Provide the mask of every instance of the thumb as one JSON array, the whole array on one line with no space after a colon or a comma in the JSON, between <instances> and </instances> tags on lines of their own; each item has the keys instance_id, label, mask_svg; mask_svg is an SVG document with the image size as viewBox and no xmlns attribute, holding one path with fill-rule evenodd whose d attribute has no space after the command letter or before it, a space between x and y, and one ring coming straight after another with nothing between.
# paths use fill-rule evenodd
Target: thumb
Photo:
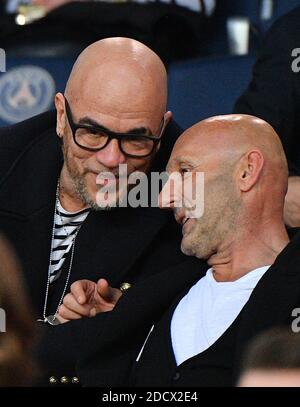
<instances>
[{"instance_id":1,"label":"thumb","mask_svg":"<svg viewBox=\"0 0 300 407\"><path fill-rule=\"evenodd\" d=\"M98 280L97 285L97 291L98 293L104 300L109 301L111 296L111 288L109 285L109 284L106 279L101 278L101 279Z\"/></svg>"},{"instance_id":2,"label":"thumb","mask_svg":"<svg viewBox=\"0 0 300 407\"><path fill-rule=\"evenodd\" d=\"M100 279L97 284L97 290L98 294L102 297L103 300L109 303L114 304L118 301L122 294L120 290L116 288L112 288L109 284L106 279Z\"/></svg>"}]
</instances>

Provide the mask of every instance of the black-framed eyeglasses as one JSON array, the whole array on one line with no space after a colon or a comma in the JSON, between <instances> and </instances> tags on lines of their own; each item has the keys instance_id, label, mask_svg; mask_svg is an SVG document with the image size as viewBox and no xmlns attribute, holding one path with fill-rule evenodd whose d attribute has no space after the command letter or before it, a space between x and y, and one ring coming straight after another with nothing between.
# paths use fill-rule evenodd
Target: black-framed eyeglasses
<instances>
[{"instance_id":1,"label":"black-framed eyeglasses","mask_svg":"<svg viewBox=\"0 0 300 407\"><path fill-rule=\"evenodd\" d=\"M155 148L160 141L164 130L164 116L160 125L159 136L149 135L143 135L131 133L117 133L104 128L98 124L97 126L86 124L78 124L74 123L72 113L67 99L65 98L66 115L72 132L73 139L76 145L85 150L92 152L100 151L106 147L113 138L118 140L119 149L127 156L134 158L142 158L150 156L154 152Z\"/></svg>"}]
</instances>

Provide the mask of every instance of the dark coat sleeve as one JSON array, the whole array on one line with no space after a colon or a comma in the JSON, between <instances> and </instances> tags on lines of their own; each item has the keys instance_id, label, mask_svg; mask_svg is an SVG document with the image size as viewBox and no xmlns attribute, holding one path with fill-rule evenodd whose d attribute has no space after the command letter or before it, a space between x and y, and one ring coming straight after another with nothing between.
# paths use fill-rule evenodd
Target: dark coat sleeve
<instances>
[{"instance_id":1,"label":"dark coat sleeve","mask_svg":"<svg viewBox=\"0 0 300 407\"><path fill-rule=\"evenodd\" d=\"M300 168L300 137L299 133L300 129L299 115L300 105L300 73L293 72L292 68L292 64L295 58L291 55L294 48L299 48L300 42L299 19L300 21L300 7L280 19L276 22L267 34L257 61L254 67L252 80L248 88L245 92L238 100L234 108L235 113L243 113L257 116L269 122L279 134L290 165L290 170L292 175L298 174L298 168Z\"/></svg>"},{"instance_id":2,"label":"dark coat sleeve","mask_svg":"<svg viewBox=\"0 0 300 407\"><path fill-rule=\"evenodd\" d=\"M207 269L207 265L198 259L191 257L187 258L183 261L147 278L133 286L129 291L124 294L113 311L99 314L95 317L74 321L54 327L42 324L41 329L43 335L39 345L37 357L42 371L39 384L46 386L49 382L49 377L76 376L80 378L81 385L88 386L127 386L130 372L152 324L159 319L162 314L178 295L202 276Z\"/></svg>"},{"instance_id":3,"label":"dark coat sleeve","mask_svg":"<svg viewBox=\"0 0 300 407\"><path fill-rule=\"evenodd\" d=\"M27 120L12 126L8 126L0 128L0 183L3 178L13 166L16 161L22 155L35 139L51 128L55 128L55 120L56 116L54 111L50 111L39 115Z\"/></svg>"}]
</instances>

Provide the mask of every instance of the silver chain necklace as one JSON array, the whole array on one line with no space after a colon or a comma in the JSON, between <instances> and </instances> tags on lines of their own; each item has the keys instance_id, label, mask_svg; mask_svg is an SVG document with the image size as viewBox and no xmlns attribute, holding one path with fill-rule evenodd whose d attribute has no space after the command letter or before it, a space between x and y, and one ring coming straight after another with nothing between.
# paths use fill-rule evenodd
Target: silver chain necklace
<instances>
[{"instance_id":1,"label":"silver chain necklace","mask_svg":"<svg viewBox=\"0 0 300 407\"><path fill-rule=\"evenodd\" d=\"M74 254L75 245L75 241L78 233L80 229L81 225L80 225L75 233L72 241L71 256L65 285L64 286L63 292L60 299L54 315L46 316L48 299L50 283L50 279L51 265L53 253L53 247L55 231L55 224L56 210L60 216L61 222L62 220L61 214L58 208L59 197L60 185L59 181L58 181L56 193L56 198L54 214L52 234L50 256L49 261L48 276L46 290L44 305L43 312L43 319L39 319L36 321L41 322L48 323L51 325L59 325L60 323L57 317L58 312L64 298L69 281L71 272Z\"/></svg>"}]
</instances>

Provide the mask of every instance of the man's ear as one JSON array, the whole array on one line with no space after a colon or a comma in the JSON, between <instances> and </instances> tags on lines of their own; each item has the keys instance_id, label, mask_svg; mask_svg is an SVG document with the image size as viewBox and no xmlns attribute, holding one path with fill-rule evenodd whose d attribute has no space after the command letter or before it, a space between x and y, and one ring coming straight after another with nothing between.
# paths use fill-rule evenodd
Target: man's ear
<instances>
[{"instance_id":1,"label":"man's ear","mask_svg":"<svg viewBox=\"0 0 300 407\"><path fill-rule=\"evenodd\" d=\"M164 116L164 131L165 129L171 120L173 116L173 113L171 111L167 111Z\"/></svg>"},{"instance_id":2,"label":"man's ear","mask_svg":"<svg viewBox=\"0 0 300 407\"><path fill-rule=\"evenodd\" d=\"M55 96L55 104L57 115L56 131L58 136L62 139L63 135L66 123L65 110L65 104L64 97L62 93L57 93Z\"/></svg>"},{"instance_id":3,"label":"man's ear","mask_svg":"<svg viewBox=\"0 0 300 407\"><path fill-rule=\"evenodd\" d=\"M263 169L264 163L264 158L262 154L259 150L252 150L245 155L241 160L240 167L238 171L238 180L239 186L241 191L246 192L250 190L257 182Z\"/></svg>"},{"instance_id":4,"label":"man's ear","mask_svg":"<svg viewBox=\"0 0 300 407\"><path fill-rule=\"evenodd\" d=\"M169 111L164 114L164 123L162 131L162 138L164 134L167 126L171 120L173 116L173 113L170 111ZM156 146L155 151L157 153L160 148L161 144L161 140Z\"/></svg>"}]
</instances>

